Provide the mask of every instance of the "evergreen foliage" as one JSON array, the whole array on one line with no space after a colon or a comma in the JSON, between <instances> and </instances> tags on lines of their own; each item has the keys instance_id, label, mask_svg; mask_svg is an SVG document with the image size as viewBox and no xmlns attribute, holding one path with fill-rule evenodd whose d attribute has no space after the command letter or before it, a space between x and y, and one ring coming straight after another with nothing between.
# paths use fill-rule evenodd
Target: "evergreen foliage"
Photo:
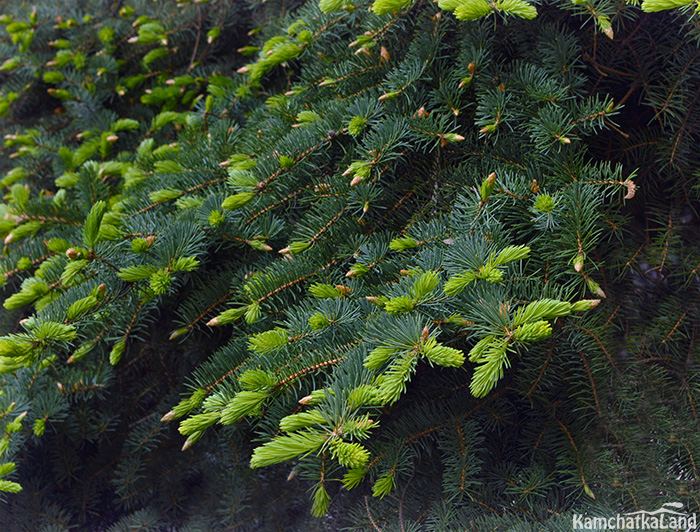
<instances>
[{"instance_id":1,"label":"evergreen foliage","mask_svg":"<svg viewBox=\"0 0 700 532\"><path fill-rule=\"evenodd\" d=\"M242 3L224 0L27 5L4 0L0 57L3 202L0 206L4 292L0 411L0 521L21 530L339 530L571 530L573 513L608 516L680 500L690 512L700 506L698 403L700 399L698 202L700 107L700 18L693 2L644 0L641 6L611 0L559 2L441 0L437 3L399 0Z\"/></svg>"}]
</instances>

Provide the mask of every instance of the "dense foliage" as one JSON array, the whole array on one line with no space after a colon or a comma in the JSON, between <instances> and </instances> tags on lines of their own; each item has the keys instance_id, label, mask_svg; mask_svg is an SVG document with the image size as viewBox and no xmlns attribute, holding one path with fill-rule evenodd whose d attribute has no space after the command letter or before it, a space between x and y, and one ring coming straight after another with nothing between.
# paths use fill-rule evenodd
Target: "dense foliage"
<instances>
[{"instance_id":1,"label":"dense foliage","mask_svg":"<svg viewBox=\"0 0 700 532\"><path fill-rule=\"evenodd\" d=\"M700 18L690 2L647 0L640 6L608 0L531 4L523 0L414 2L399 0L244 3L220 0L209 2L96 2L36 5L2 1L0 127L4 135L1 215L5 304L1 342L0 457L1 522L20 530L339 530L571 530L573 513L606 516L681 501L687 510L700 507L696 402L700 399L698 347L698 133L700 126Z\"/></svg>"}]
</instances>

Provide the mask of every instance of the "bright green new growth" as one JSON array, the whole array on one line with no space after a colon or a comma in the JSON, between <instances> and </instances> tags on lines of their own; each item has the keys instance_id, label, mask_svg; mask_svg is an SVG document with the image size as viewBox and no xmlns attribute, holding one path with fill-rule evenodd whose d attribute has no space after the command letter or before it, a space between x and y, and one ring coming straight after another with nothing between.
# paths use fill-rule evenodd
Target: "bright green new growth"
<instances>
[{"instance_id":1,"label":"bright green new growth","mask_svg":"<svg viewBox=\"0 0 700 532\"><path fill-rule=\"evenodd\" d=\"M693 1L691 0L643 0L641 7L643 11L648 12L654 12L688 6L692 5Z\"/></svg>"},{"instance_id":2,"label":"bright green new growth","mask_svg":"<svg viewBox=\"0 0 700 532\"><path fill-rule=\"evenodd\" d=\"M372 10L375 14L379 15L383 15L396 12L407 7L411 4L412 0L375 0L372 6Z\"/></svg>"},{"instance_id":3,"label":"bright green new growth","mask_svg":"<svg viewBox=\"0 0 700 532\"><path fill-rule=\"evenodd\" d=\"M327 439L327 435L321 432L308 430L306 431L299 431L289 436L277 436L254 451L250 464L252 468L264 467L295 458L299 456L315 451L321 447Z\"/></svg>"},{"instance_id":4,"label":"bright green new growth","mask_svg":"<svg viewBox=\"0 0 700 532\"><path fill-rule=\"evenodd\" d=\"M540 194L536 196L534 204L534 209L539 212L551 212L555 205L554 200L550 195L546 194Z\"/></svg>"},{"instance_id":5,"label":"bright green new growth","mask_svg":"<svg viewBox=\"0 0 700 532\"><path fill-rule=\"evenodd\" d=\"M490 3L485 0L441 0L438 4L441 9L452 11L457 19L467 21L475 20L494 13L502 13L516 16L527 19L531 19L537 17L537 12L534 6L522 0L506 0Z\"/></svg>"},{"instance_id":6,"label":"bright green new growth","mask_svg":"<svg viewBox=\"0 0 700 532\"><path fill-rule=\"evenodd\" d=\"M322 11L326 13L332 12L337 10L341 8L345 2L345 0L319 0L319 6Z\"/></svg>"}]
</instances>

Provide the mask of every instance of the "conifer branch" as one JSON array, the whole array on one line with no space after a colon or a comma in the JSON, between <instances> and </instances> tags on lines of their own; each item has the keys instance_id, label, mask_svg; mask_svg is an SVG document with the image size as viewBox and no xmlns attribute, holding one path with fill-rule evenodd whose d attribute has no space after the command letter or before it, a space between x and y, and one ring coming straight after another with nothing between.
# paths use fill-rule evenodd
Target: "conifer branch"
<instances>
[{"instance_id":1,"label":"conifer branch","mask_svg":"<svg viewBox=\"0 0 700 532\"><path fill-rule=\"evenodd\" d=\"M579 449L574 440L570 432L566 426L560 420L555 418L556 423L557 423L566 435L576 455L576 458L578 463L581 481L584 489L588 495L595 499L595 497L589 487L586 481L583 470L583 466L581 462Z\"/></svg>"},{"instance_id":2,"label":"conifer branch","mask_svg":"<svg viewBox=\"0 0 700 532\"><path fill-rule=\"evenodd\" d=\"M274 203L264 208L256 213L246 221L246 224L249 224L254 221L268 212L277 208L285 203L290 201L303 192L304 192L304 189L299 189L291 193Z\"/></svg>"},{"instance_id":3,"label":"conifer branch","mask_svg":"<svg viewBox=\"0 0 700 532\"><path fill-rule=\"evenodd\" d=\"M123 3L95 13L90 0L78 19L49 5L27 8L18 0L7 0L2 23L0 126L5 137L0 231L7 242L0 266L6 281L6 336L1 337L0 491L8 491L8 514L24 528L37 528L21 508L50 508L59 528L166 528L195 519L201 527L275 528L275 516L288 516L291 528L310 528L295 491L310 487L313 519L333 506L326 525L337 530L360 522L374 530L387 529L392 512L401 531L439 522L442 529L557 526L575 514L651 509L660 493L694 498L698 446L687 429L697 423L696 331L698 254L695 200L700 20L688 0L643 0L641 8L610 0L580 1L569 10L551 2L456 0L380 0L357 6L348 0L308 0L289 13L274 3ZM175 447L165 423L176 418L186 441ZM282 472L252 469L296 460L286 484ZM103 502L116 510L96 524L90 509ZM44 462L13 469L18 457L42 455ZM73 508L61 502L65 478L71 478ZM226 331L197 326L217 312L210 325L238 324ZM345 495L362 483L376 498ZM35 437L16 437L25 416ZM268 252L287 243L291 254L283 258ZM443 475L417 475L426 466L442 468ZM493 26L462 21L490 16ZM505 26L499 15L527 18ZM104 438L108 427L118 427L118 438ZM24 482L47 489L18 491ZM26 413L8 415L16 405L26 405ZM189 490L195 469L200 490ZM125 351L129 360L113 370ZM596 494L588 483L594 469Z\"/></svg>"},{"instance_id":4,"label":"conifer branch","mask_svg":"<svg viewBox=\"0 0 700 532\"><path fill-rule=\"evenodd\" d=\"M302 276L286 283L278 287L255 300L255 303L261 303L277 294L306 281L319 273L328 269L340 261L342 259L338 258L333 260L325 265Z\"/></svg>"},{"instance_id":5,"label":"conifer branch","mask_svg":"<svg viewBox=\"0 0 700 532\"><path fill-rule=\"evenodd\" d=\"M56 252L51 252L38 258L31 261L31 268L43 262L49 258L57 254ZM15 268L2 273L6 279L23 271L25 269Z\"/></svg>"},{"instance_id":6,"label":"conifer branch","mask_svg":"<svg viewBox=\"0 0 700 532\"><path fill-rule=\"evenodd\" d=\"M550 347L548 351L547 356L539 372L537 377L533 383L531 388L527 393L528 398L533 394L542 378L548 366L555 349L555 343L553 339L550 343Z\"/></svg>"},{"instance_id":7,"label":"conifer branch","mask_svg":"<svg viewBox=\"0 0 700 532\"><path fill-rule=\"evenodd\" d=\"M75 226L80 226L83 224L80 222L56 216L45 216L25 214L21 214L16 217L18 222L29 221L39 221L48 223L52 222Z\"/></svg>"},{"instance_id":8,"label":"conifer branch","mask_svg":"<svg viewBox=\"0 0 700 532\"><path fill-rule=\"evenodd\" d=\"M603 418L602 412L594 379L593 378L590 366L587 359L582 351L580 351L579 354L583 361L589 381L591 385L591 389L593 393L596 408L601 419Z\"/></svg>"},{"instance_id":9,"label":"conifer branch","mask_svg":"<svg viewBox=\"0 0 700 532\"><path fill-rule=\"evenodd\" d=\"M573 327L579 329L583 331L590 336L591 336L601 349L607 358L610 365L615 371L619 371L619 370L614 362L602 341L590 330L582 326L578 325L573 325Z\"/></svg>"},{"instance_id":10,"label":"conifer branch","mask_svg":"<svg viewBox=\"0 0 700 532\"><path fill-rule=\"evenodd\" d=\"M192 193L209 186L226 180L226 177L221 177L205 181L207 182L200 183L180 192L179 197ZM172 201L172 199L167 199L160 201L154 202L130 215L131 217L136 216L144 213L158 206Z\"/></svg>"},{"instance_id":11,"label":"conifer branch","mask_svg":"<svg viewBox=\"0 0 700 532\"><path fill-rule=\"evenodd\" d=\"M337 364L343 361L344 357L332 359L330 360L324 361L302 369L287 377L278 382L275 386L276 389L281 388L298 379L304 376L309 373Z\"/></svg>"},{"instance_id":12,"label":"conifer branch","mask_svg":"<svg viewBox=\"0 0 700 532\"><path fill-rule=\"evenodd\" d=\"M371 524L376 531L379 532L383 532L381 528L380 529L374 518L372 515L369 504L368 496L366 495L364 496L366 512Z\"/></svg>"},{"instance_id":13,"label":"conifer branch","mask_svg":"<svg viewBox=\"0 0 700 532\"><path fill-rule=\"evenodd\" d=\"M661 342L662 345L666 343L668 340L676 331L685 318L689 311L690 310L686 309L668 333Z\"/></svg>"}]
</instances>

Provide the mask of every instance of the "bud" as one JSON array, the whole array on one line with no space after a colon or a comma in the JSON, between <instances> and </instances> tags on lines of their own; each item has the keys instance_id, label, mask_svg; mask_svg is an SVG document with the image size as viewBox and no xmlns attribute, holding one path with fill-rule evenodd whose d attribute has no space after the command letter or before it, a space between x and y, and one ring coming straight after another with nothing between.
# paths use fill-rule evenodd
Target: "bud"
<instances>
[{"instance_id":1,"label":"bud","mask_svg":"<svg viewBox=\"0 0 700 532\"><path fill-rule=\"evenodd\" d=\"M76 260L81 258L82 257L82 253L78 250L74 248L69 248L66 252L66 256L71 260Z\"/></svg>"},{"instance_id":2,"label":"bud","mask_svg":"<svg viewBox=\"0 0 700 532\"><path fill-rule=\"evenodd\" d=\"M188 329L187 327L185 327L177 329L170 334L169 339L172 340L176 339L181 336L187 333Z\"/></svg>"},{"instance_id":3,"label":"bud","mask_svg":"<svg viewBox=\"0 0 700 532\"><path fill-rule=\"evenodd\" d=\"M351 181L350 185L353 186L355 186L361 183L365 180L365 177L360 175L356 175Z\"/></svg>"},{"instance_id":4,"label":"bud","mask_svg":"<svg viewBox=\"0 0 700 532\"><path fill-rule=\"evenodd\" d=\"M272 251L273 248L269 245L259 240L255 240L247 241L247 243L252 247L257 250L259 251L263 251L267 252Z\"/></svg>"},{"instance_id":5,"label":"bud","mask_svg":"<svg viewBox=\"0 0 700 532\"><path fill-rule=\"evenodd\" d=\"M307 395L299 400L298 402L302 405L309 405L313 400L313 396L311 395Z\"/></svg>"},{"instance_id":6,"label":"bud","mask_svg":"<svg viewBox=\"0 0 700 532\"><path fill-rule=\"evenodd\" d=\"M597 295L602 298L606 298L606 294L605 293L601 288L599 284L591 279L587 279L587 283L588 287L591 291Z\"/></svg>"},{"instance_id":7,"label":"bud","mask_svg":"<svg viewBox=\"0 0 700 532\"><path fill-rule=\"evenodd\" d=\"M206 324L211 327L215 326L232 323L242 317L246 312L247 307L238 307L240 308L230 309L223 312L214 318L213 318Z\"/></svg>"},{"instance_id":8,"label":"bud","mask_svg":"<svg viewBox=\"0 0 700 532\"><path fill-rule=\"evenodd\" d=\"M294 243L290 244L289 249L291 253L296 254L304 252L305 250L311 246L311 243L307 242L292 242Z\"/></svg>"},{"instance_id":9,"label":"bud","mask_svg":"<svg viewBox=\"0 0 700 532\"><path fill-rule=\"evenodd\" d=\"M345 275L348 277L361 276L369 272L370 268L366 265L358 262L352 265L349 272Z\"/></svg>"},{"instance_id":10,"label":"bud","mask_svg":"<svg viewBox=\"0 0 700 532\"><path fill-rule=\"evenodd\" d=\"M349 294L352 290L351 288L341 285L336 285L335 288L344 296Z\"/></svg>"},{"instance_id":11,"label":"bud","mask_svg":"<svg viewBox=\"0 0 700 532\"><path fill-rule=\"evenodd\" d=\"M174 420L175 415L173 410L172 410L167 413L161 418L161 422L167 422L172 420L173 418Z\"/></svg>"},{"instance_id":12,"label":"bud","mask_svg":"<svg viewBox=\"0 0 700 532\"><path fill-rule=\"evenodd\" d=\"M399 92L395 91L391 91L386 93L379 97L379 101L383 101L382 102L390 100L397 98L400 94Z\"/></svg>"},{"instance_id":13,"label":"bud","mask_svg":"<svg viewBox=\"0 0 700 532\"><path fill-rule=\"evenodd\" d=\"M452 133L447 133L440 138L442 138L449 142L459 142L464 141L465 137L461 135ZM495 178L495 173L494 176Z\"/></svg>"},{"instance_id":14,"label":"bud","mask_svg":"<svg viewBox=\"0 0 700 532\"><path fill-rule=\"evenodd\" d=\"M217 27L213 28L207 32L207 43L210 44L217 38L218 38L221 32L221 28L220 27Z\"/></svg>"},{"instance_id":15,"label":"bud","mask_svg":"<svg viewBox=\"0 0 700 532\"><path fill-rule=\"evenodd\" d=\"M572 304L571 311L574 312L582 312L587 311L599 305L601 300L597 299L590 299L588 300L581 300L576 302Z\"/></svg>"},{"instance_id":16,"label":"bud","mask_svg":"<svg viewBox=\"0 0 700 532\"><path fill-rule=\"evenodd\" d=\"M576 272L581 272L583 267L584 258L583 254L579 252L576 257L574 263L574 268Z\"/></svg>"},{"instance_id":17,"label":"bud","mask_svg":"<svg viewBox=\"0 0 700 532\"><path fill-rule=\"evenodd\" d=\"M382 46L380 51L380 55L383 62L387 62L391 61L391 58L389 53L386 48Z\"/></svg>"},{"instance_id":18,"label":"bud","mask_svg":"<svg viewBox=\"0 0 700 532\"><path fill-rule=\"evenodd\" d=\"M492 193L495 186L496 180L496 173L492 172L482 183L480 187L480 196L482 202L486 202Z\"/></svg>"}]
</instances>

